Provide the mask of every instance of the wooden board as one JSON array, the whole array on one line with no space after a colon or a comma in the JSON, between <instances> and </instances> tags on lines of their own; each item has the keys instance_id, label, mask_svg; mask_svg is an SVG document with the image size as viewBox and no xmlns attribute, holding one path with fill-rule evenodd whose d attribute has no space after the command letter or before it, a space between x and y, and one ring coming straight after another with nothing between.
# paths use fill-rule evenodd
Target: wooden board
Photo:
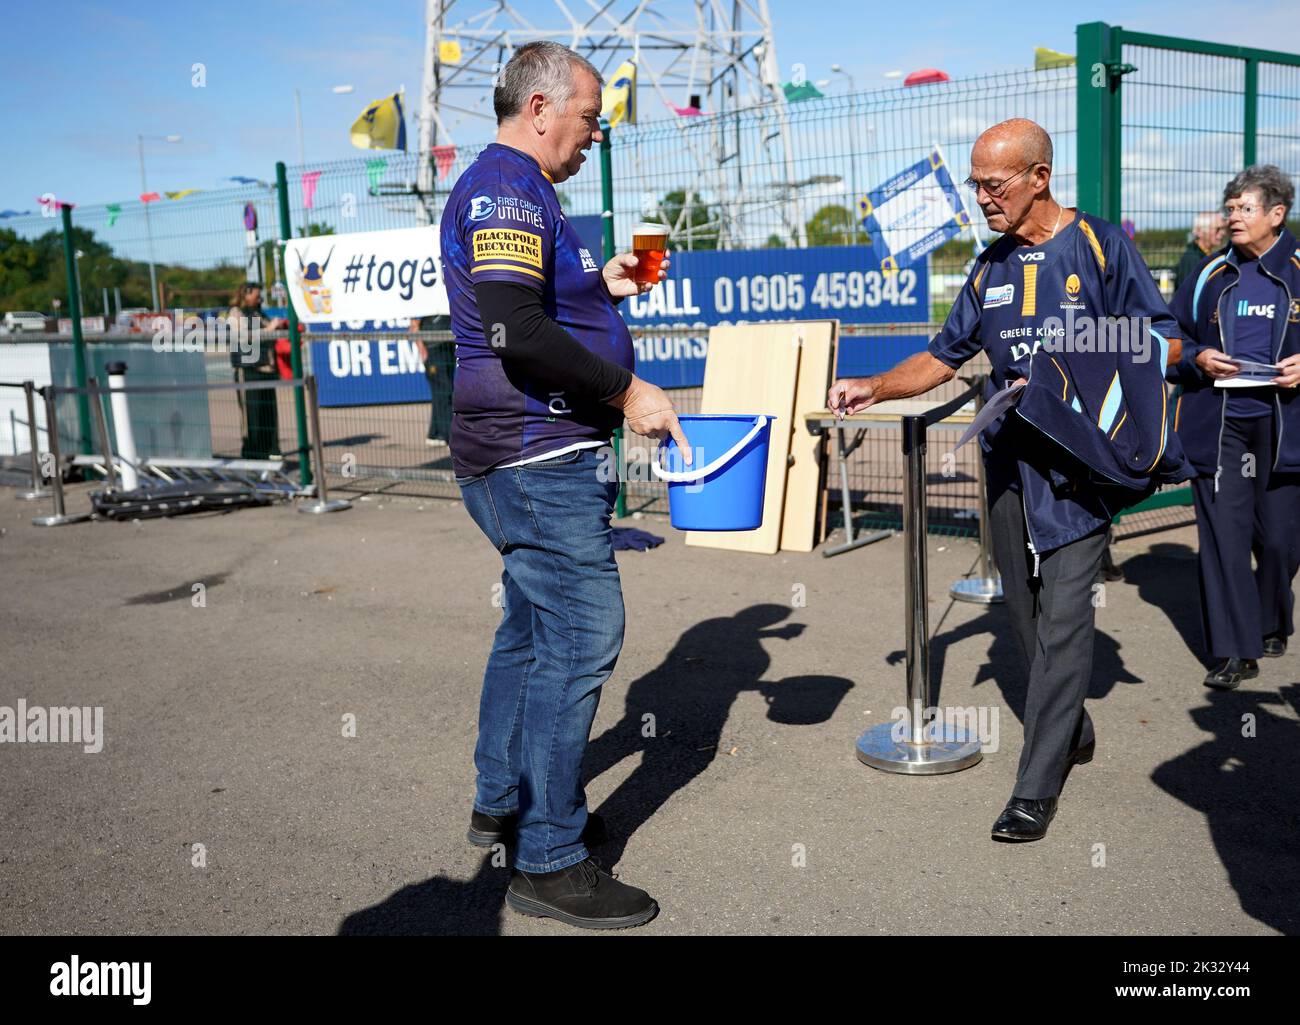
<instances>
[{"instance_id":1,"label":"wooden board","mask_svg":"<svg viewBox=\"0 0 1300 1025\"><path fill-rule=\"evenodd\" d=\"M762 525L756 530L731 532L687 531L686 544L692 546L775 554L779 547L786 479L786 465L789 452L802 325L788 323L715 326L711 328L700 412L708 414L765 414L777 417L771 433Z\"/></svg>"},{"instance_id":2,"label":"wooden board","mask_svg":"<svg viewBox=\"0 0 1300 1025\"><path fill-rule=\"evenodd\" d=\"M819 488L822 474L822 440L807 430L803 422L804 414L824 409L835 363L838 329L838 321L819 321L801 323L802 341L794 404L794 415L789 425L791 436L780 544L780 550L810 552L814 548Z\"/></svg>"}]
</instances>

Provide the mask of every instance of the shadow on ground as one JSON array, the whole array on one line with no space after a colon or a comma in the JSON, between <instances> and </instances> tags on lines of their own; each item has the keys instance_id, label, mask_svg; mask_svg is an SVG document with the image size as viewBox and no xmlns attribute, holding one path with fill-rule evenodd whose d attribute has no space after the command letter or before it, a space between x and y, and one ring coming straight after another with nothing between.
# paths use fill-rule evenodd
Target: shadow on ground
<instances>
[{"instance_id":1,"label":"shadow on ground","mask_svg":"<svg viewBox=\"0 0 1300 1025\"><path fill-rule=\"evenodd\" d=\"M1204 691L1208 703L1189 712L1194 722L1211 737L1203 743L1156 768L1151 777L1160 788L1205 815L1214 845L1246 914L1288 935L1300 934L1300 850L1296 843L1300 820L1294 798L1300 771L1300 724L1271 710L1277 707L1300 715L1300 682L1283 685L1277 695L1254 690Z\"/></svg>"},{"instance_id":2,"label":"shadow on ground","mask_svg":"<svg viewBox=\"0 0 1300 1025\"><path fill-rule=\"evenodd\" d=\"M771 663L762 641L797 639L805 625L794 623L778 626L792 611L776 603L751 606L737 614L705 620L684 633L658 667L628 684L623 718L590 742L584 763L584 780L588 782L632 755L641 753L641 762L600 806L611 838L593 852L607 869L618 863L629 839L674 795L698 778L718 755L731 707L741 692L759 692L768 704L768 720L791 726L815 725L829 720L853 685L847 678L832 676L795 676L776 681L762 680ZM492 935L499 933L508 872L493 865L490 853L467 883L441 876L400 889L380 904L352 913L340 925L339 935L423 935L427 934Z\"/></svg>"}]
</instances>

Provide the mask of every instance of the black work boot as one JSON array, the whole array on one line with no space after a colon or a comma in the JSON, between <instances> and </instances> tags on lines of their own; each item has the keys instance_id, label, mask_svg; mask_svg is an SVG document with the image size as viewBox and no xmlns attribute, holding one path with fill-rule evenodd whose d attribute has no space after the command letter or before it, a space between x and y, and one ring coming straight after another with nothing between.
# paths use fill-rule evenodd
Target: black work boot
<instances>
[{"instance_id":1,"label":"black work boot","mask_svg":"<svg viewBox=\"0 0 1300 1025\"><path fill-rule=\"evenodd\" d=\"M1205 686L1216 689L1227 690L1235 689L1242 681L1258 677L1259 673L1257 660L1249 659L1227 658L1215 666L1206 676L1204 682Z\"/></svg>"},{"instance_id":2,"label":"black work boot","mask_svg":"<svg viewBox=\"0 0 1300 1025\"><path fill-rule=\"evenodd\" d=\"M621 929L644 925L658 914L658 905L645 891L620 882L590 857L569 867L553 872L536 874L514 870L506 895L506 904L519 913L534 917L552 918L575 927L591 929Z\"/></svg>"}]
</instances>

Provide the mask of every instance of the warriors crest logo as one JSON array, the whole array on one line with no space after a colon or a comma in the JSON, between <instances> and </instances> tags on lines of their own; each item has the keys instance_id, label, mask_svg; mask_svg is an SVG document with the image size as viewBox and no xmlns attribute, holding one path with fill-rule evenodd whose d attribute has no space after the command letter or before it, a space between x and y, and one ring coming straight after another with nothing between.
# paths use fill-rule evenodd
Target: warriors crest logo
<instances>
[{"instance_id":1,"label":"warriors crest logo","mask_svg":"<svg viewBox=\"0 0 1300 1025\"><path fill-rule=\"evenodd\" d=\"M1071 301L1077 300L1080 291L1081 285L1079 277L1075 274L1071 273L1067 278L1065 284L1065 291L1068 299Z\"/></svg>"},{"instance_id":2,"label":"warriors crest logo","mask_svg":"<svg viewBox=\"0 0 1300 1025\"><path fill-rule=\"evenodd\" d=\"M314 261L310 261L304 264L302 254L297 255L300 268L298 283L308 310L313 314L332 314L332 290L324 286L324 275L333 251L332 246L324 262L319 264Z\"/></svg>"}]
</instances>

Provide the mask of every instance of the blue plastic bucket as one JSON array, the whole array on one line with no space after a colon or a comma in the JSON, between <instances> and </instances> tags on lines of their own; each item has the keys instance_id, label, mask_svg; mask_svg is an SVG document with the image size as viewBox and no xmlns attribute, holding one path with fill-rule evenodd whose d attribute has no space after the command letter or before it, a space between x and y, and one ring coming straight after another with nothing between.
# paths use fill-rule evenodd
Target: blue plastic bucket
<instances>
[{"instance_id":1,"label":"blue plastic bucket","mask_svg":"<svg viewBox=\"0 0 1300 1025\"><path fill-rule=\"evenodd\" d=\"M698 415L679 415L679 421L692 449L693 464L688 468L675 441L670 438L661 443L651 467L655 477L668 482L670 521L676 529L705 531L739 531L756 529L762 524L771 422L776 418L764 415Z\"/></svg>"}]
</instances>

